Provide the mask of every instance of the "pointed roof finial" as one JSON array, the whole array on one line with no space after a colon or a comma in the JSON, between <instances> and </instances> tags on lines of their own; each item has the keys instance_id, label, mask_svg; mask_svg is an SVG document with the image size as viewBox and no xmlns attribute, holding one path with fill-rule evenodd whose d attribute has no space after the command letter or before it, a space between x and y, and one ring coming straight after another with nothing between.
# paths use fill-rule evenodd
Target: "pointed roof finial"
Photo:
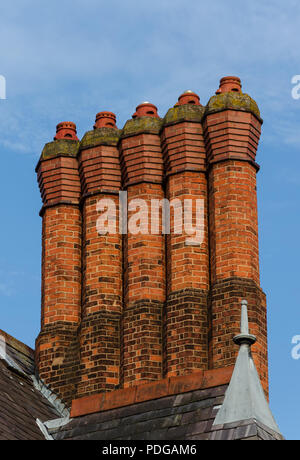
<instances>
[{"instance_id":1,"label":"pointed roof finial","mask_svg":"<svg viewBox=\"0 0 300 460\"><path fill-rule=\"evenodd\" d=\"M246 343L250 346L256 342L256 338L254 335L250 334L249 333L248 317L248 313L247 309L248 303L246 300L242 300L241 305L242 303L241 312L241 321L240 326L241 330L240 334L236 335L233 339L233 340L236 344L241 345L242 343Z\"/></svg>"},{"instance_id":2,"label":"pointed roof finial","mask_svg":"<svg viewBox=\"0 0 300 460\"><path fill-rule=\"evenodd\" d=\"M253 419L259 421L276 432L281 433L274 419L264 393L251 353L251 345L257 340L254 335L249 334L247 304L247 300L242 300L241 323L241 332L233 338L234 342L240 346L238 355L235 366L229 386L226 392L224 401L216 416L213 426Z\"/></svg>"}]
</instances>

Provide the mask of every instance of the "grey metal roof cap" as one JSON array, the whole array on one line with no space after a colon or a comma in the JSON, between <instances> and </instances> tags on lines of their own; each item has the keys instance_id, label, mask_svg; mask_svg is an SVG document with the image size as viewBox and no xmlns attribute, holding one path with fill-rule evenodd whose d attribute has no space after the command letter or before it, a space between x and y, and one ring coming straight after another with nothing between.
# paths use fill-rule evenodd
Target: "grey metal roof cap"
<instances>
[{"instance_id":1,"label":"grey metal roof cap","mask_svg":"<svg viewBox=\"0 0 300 460\"><path fill-rule=\"evenodd\" d=\"M238 343L240 347L232 377L228 388L226 392L224 401L216 416L213 426L250 419L255 419L268 427L277 433L281 434L272 414L261 384L251 353L251 345L255 342L255 337L249 333L248 326L247 301L243 300L242 303L241 328L241 333L234 338L235 343Z\"/></svg>"}]
</instances>

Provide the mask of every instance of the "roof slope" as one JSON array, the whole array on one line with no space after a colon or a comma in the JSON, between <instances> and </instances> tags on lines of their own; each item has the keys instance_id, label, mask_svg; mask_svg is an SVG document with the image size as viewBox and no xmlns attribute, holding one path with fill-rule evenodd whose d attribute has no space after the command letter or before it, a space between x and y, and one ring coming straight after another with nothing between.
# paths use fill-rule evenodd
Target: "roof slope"
<instances>
[{"instance_id":1,"label":"roof slope","mask_svg":"<svg viewBox=\"0 0 300 460\"><path fill-rule=\"evenodd\" d=\"M211 388L192 391L187 393L174 395L135 404L119 408L87 415L75 418L55 433L51 433L54 438L58 440L68 439L79 440L180 440L209 439L211 429L218 407L223 401L227 384Z\"/></svg>"},{"instance_id":2,"label":"roof slope","mask_svg":"<svg viewBox=\"0 0 300 460\"><path fill-rule=\"evenodd\" d=\"M0 330L1 345L0 364L0 440L41 440L45 439L36 422L37 417L42 421L60 417L60 415L47 399L35 388L31 376L34 370L34 360L33 351L28 347Z\"/></svg>"},{"instance_id":3,"label":"roof slope","mask_svg":"<svg viewBox=\"0 0 300 460\"><path fill-rule=\"evenodd\" d=\"M90 414L72 419L69 423L57 430L49 430L50 435L56 440L154 440L158 441L166 440L279 440L283 437L254 419L240 421L231 424L212 426L223 399L228 385L220 385L210 388L197 390L138 403L119 408Z\"/></svg>"}]
</instances>

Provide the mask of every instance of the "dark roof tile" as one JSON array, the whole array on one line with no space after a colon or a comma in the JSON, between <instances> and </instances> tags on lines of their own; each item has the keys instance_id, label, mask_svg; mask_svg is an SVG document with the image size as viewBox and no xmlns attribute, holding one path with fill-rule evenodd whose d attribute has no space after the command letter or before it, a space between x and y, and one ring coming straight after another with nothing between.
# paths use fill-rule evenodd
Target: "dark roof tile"
<instances>
[{"instance_id":1,"label":"dark roof tile","mask_svg":"<svg viewBox=\"0 0 300 460\"><path fill-rule=\"evenodd\" d=\"M42 440L44 437L36 422L37 417L43 422L52 419L57 418L60 416L48 400L44 398L40 392L34 388L33 381L31 377L34 371L34 366L33 351L28 347L2 331L0 331L0 335L5 341L5 356L1 356L0 363L0 440Z\"/></svg>"}]
</instances>

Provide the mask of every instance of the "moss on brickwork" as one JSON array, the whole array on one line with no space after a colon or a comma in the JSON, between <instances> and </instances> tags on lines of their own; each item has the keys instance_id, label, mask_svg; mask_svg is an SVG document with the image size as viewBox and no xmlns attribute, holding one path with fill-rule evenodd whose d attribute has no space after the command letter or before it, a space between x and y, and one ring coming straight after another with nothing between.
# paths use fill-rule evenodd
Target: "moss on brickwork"
<instances>
[{"instance_id":1,"label":"moss on brickwork","mask_svg":"<svg viewBox=\"0 0 300 460\"><path fill-rule=\"evenodd\" d=\"M226 92L211 97L206 107L205 115L212 113L221 111L227 109L231 109L240 110L253 113L261 122L260 112L258 108L257 104L248 94L240 92Z\"/></svg>"},{"instance_id":2,"label":"moss on brickwork","mask_svg":"<svg viewBox=\"0 0 300 460\"><path fill-rule=\"evenodd\" d=\"M185 104L183 105L175 106L169 109L163 120L164 125L171 124L184 121L196 121L201 122L205 111L205 107L199 105Z\"/></svg>"},{"instance_id":3,"label":"moss on brickwork","mask_svg":"<svg viewBox=\"0 0 300 460\"><path fill-rule=\"evenodd\" d=\"M61 139L45 144L45 145L41 155L41 160L45 160L56 157L61 155L65 156L76 157L78 151L79 145L79 141L72 140L68 139Z\"/></svg>"},{"instance_id":4,"label":"moss on brickwork","mask_svg":"<svg viewBox=\"0 0 300 460\"><path fill-rule=\"evenodd\" d=\"M121 134L121 130L110 128L102 127L104 128L99 128L86 132L82 139L80 143L80 150L93 147L100 145L107 145L116 146L119 140Z\"/></svg>"},{"instance_id":5,"label":"moss on brickwork","mask_svg":"<svg viewBox=\"0 0 300 460\"><path fill-rule=\"evenodd\" d=\"M160 130L162 126L163 120L158 118L152 117L139 117L126 122L124 127L122 131L121 137L123 138L127 136L139 134L144 133L159 134Z\"/></svg>"}]
</instances>

